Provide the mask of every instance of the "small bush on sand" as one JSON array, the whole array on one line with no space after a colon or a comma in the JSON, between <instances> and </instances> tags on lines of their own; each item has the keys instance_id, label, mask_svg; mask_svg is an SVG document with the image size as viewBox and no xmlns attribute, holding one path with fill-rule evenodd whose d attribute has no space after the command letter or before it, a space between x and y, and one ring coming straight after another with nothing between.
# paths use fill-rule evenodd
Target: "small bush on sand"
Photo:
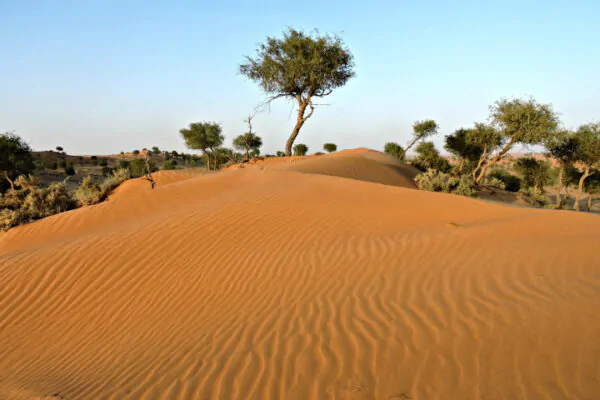
<instances>
[{"instance_id":1,"label":"small bush on sand","mask_svg":"<svg viewBox=\"0 0 600 400\"><path fill-rule=\"evenodd\" d=\"M175 160L168 160L164 162L163 166L163 170L173 170L177 169L177 164ZM194 163L195 165L195 161L193 161L190 164Z\"/></svg>"},{"instance_id":2,"label":"small bush on sand","mask_svg":"<svg viewBox=\"0 0 600 400\"><path fill-rule=\"evenodd\" d=\"M98 203L102 200L103 194L101 190L99 185L93 182L91 176L86 176L82 181L77 190L75 191L74 196L79 205L90 205Z\"/></svg>"},{"instance_id":3,"label":"small bush on sand","mask_svg":"<svg viewBox=\"0 0 600 400\"><path fill-rule=\"evenodd\" d=\"M470 178L466 176L456 177L446 173L432 169L427 170L429 171L420 174L415 177L415 182L420 189L430 191L452 193L470 197L474 197L477 195L474 184Z\"/></svg>"},{"instance_id":4,"label":"small bush on sand","mask_svg":"<svg viewBox=\"0 0 600 400\"><path fill-rule=\"evenodd\" d=\"M499 179L494 177L490 178L488 177L486 180L486 184L491 187L500 189L505 190L506 186L504 182L503 181Z\"/></svg>"},{"instance_id":5,"label":"small bush on sand","mask_svg":"<svg viewBox=\"0 0 600 400\"><path fill-rule=\"evenodd\" d=\"M525 201L530 205L535 207L542 208L551 206L550 201L543 191L543 190L533 187L529 187L520 191L524 196Z\"/></svg>"}]
</instances>

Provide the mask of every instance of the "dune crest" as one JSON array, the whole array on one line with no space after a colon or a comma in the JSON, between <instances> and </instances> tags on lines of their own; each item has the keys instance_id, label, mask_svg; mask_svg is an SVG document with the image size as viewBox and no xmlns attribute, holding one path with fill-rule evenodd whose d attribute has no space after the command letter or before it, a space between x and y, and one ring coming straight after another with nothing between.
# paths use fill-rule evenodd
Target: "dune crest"
<instances>
[{"instance_id":1,"label":"dune crest","mask_svg":"<svg viewBox=\"0 0 600 400\"><path fill-rule=\"evenodd\" d=\"M155 191L142 180L127 182L108 202L68 212L0 234L0 399L416 399L525 399L594 398L600 393L600 321L597 316L600 305L600 219L596 215L513 208L451 195L412 190L411 170L377 152L358 150L326 156L306 157L294 162L275 160L209 175L178 171L159 174Z\"/></svg>"}]
</instances>

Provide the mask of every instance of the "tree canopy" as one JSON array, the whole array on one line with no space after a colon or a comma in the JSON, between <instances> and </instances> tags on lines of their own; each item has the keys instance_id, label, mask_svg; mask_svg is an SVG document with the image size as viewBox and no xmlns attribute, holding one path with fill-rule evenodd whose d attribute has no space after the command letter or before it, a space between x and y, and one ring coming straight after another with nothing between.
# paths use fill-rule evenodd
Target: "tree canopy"
<instances>
[{"instance_id":1,"label":"tree canopy","mask_svg":"<svg viewBox=\"0 0 600 400\"><path fill-rule=\"evenodd\" d=\"M304 156L307 154L308 150L309 149L307 145L303 144L296 144L293 149L294 153L292 153L296 156Z\"/></svg>"},{"instance_id":2,"label":"tree canopy","mask_svg":"<svg viewBox=\"0 0 600 400\"><path fill-rule=\"evenodd\" d=\"M420 141L437 134L439 128L437 124L434 120L428 119L429 120L417 121L413 124L413 139L407 146L405 150L406 154L418 141Z\"/></svg>"},{"instance_id":3,"label":"tree canopy","mask_svg":"<svg viewBox=\"0 0 600 400\"><path fill-rule=\"evenodd\" d=\"M309 34L299 30L290 28L283 33L283 38L267 37L266 42L260 45L254 57L246 56L246 62L240 66L240 73L258 84L268 97L267 102L280 98L286 98L298 103L297 122L286 144L286 155L290 157L293 144L301 128L307 119L311 117L314 111L314 104L313 99L326 96L332 93L335 89L345 85L355 74L353 56L340 37L327 35Z\"/></svg>"},{"instance_id":4,"label":"tree canopy","mask_svg":"<svg viewBox=\"0 0 600 400\"><path fill-rule=\"evenodd\" d=\"M385 144L384 148L384 152L393 156L397 158L402 161L405 159L405 150L398 144L394 142L389 142Z\"/></svg>"},{"instance_id":5,"label":"tree canopy","mask_svg":"<svg viewBox=\"0 0 600 400\"><path fill-rule=\"evenodd\" d=\"M257 150L261 147L263 143L261 138L252 132L249 132L238 136L233 140L233 145L235 149L240 150L244 150L246 153L246 159L250 159L250 150Z\"/></svg>"},{"instance_id":6,"label":"tree canopy","mask_svg":"<svg viewBox=\"0 0 600 400\"><path fill-rule=\"evenodd\" d=\"M184 140L187 147L191 149L202 150L207 160L207 169L211 169L211 153L215 162L213 168L216 169L218 164L216 155L214 150L222 145L224 141L224 137L222 134L222 129L221 125L215 122L200 122L196 123L191 123L188 128L181 129L180 133Z\"/></svg>"},{"instance_id":7,"label":"tree canopy","mask_svg":"<svg viewBox=\"0 0 600 400\"><path fill-rule=\"evenodd\" d=\"M10 185L11 189L14 189L14 180L20 175L31 173L35 168L30 146L20 137L13 133L7 133L0 134L0 172Z\"/></svg>"},{"instance_id":8,"label":"tree canopy","mask_svg":"<svg viewBox=\"0 0 600 400\"><path fill-rule=\"evenodd\" d=\"M459 168L458 166L459 173L463 173L465 166L469 167L470 169L474 168L482 155L484 150L481 146L472 142L471 137L474 133L473 130L469 130L462 128L449 135L445 136L445 143L444 148L459 160Z\"/></svg>"},{"instance_id":9,"label":"tree canopy","mask_svg":"<svg viewBox=\"0 0 600 400\"><path fill-rule=\"evenodd\" d=\"M326 143L323 145L323 149L329 153L331 153L337 151L337 145L333 143Z\"/></svg>"}]
</instances>

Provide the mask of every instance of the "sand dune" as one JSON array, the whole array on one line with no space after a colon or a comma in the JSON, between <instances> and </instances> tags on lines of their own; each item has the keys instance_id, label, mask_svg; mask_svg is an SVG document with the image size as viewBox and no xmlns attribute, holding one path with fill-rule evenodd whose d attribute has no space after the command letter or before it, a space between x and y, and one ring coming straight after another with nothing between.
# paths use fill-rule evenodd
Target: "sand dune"
<instances>
[{"instance_id":1,"label":"sand dune","mask_svg":"<svg viewBox=\"0 0 600 400\"><path fill-rule=\"evenodd\" d=\"M0 234L0 399L582 399L597 399L600 395L600 218L594 215L514 208L456 196L411 190L410 169L375 152L355 151L336 155L272 161L214 174L197 174L181 171L157 174L158 186L153 192L143 180L126 182L106 203L65 213Z\"/></svg>"}]
</instances>

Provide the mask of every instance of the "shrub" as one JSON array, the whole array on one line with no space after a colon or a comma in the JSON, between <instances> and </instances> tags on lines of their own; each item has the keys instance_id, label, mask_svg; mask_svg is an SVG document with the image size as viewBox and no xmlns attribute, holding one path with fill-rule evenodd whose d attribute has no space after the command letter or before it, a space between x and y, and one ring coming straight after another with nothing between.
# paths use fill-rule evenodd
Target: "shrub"
<instances>
[{"instance_id":1,"label":"shrub","mask_svg":"<svg viewBox=\"0 0 600 400\"><path fill-rule=\"evenodd\" d=\"M107 166L108 164L108 159L106 158L101 158L99 164L101 166Z\"/></svg>"},{"instance_id":2,"label":"shrub","mask_svg":"<svg viewBox=\"0 0 600 400\"><path fill-rule=\"evenodd\" d=\"M525 201L530 205L540 208L546 207L550 205L550 201L549 200L542 190L534 187L529 187L520 191L524 196Z\"/></svg>"},{"instance_id":3,"label":"shrub","mask_svg":"<svg viewBox=\"0 0 600 400\"><path fill-rule=\"evenodd\" d=\"M137 150L133 150L132 154L135 155L139 155L140 153L140 151L136 149Z\"/></svg>"},{"instance_id":4,"label":"shrub","mask_svg":"<svg viewBox=\"0 0 600 400\"><path fill-rule=\"evenodd\" d=\"M77 202L81 205L90 205L95 204L101 201L103 196L100 186L93 182L91 176L88 176L83 179L81 183L77 189L74 193L74 197Z\"/></svg>"},{"instance_id":5,"label":"shrub","mask_svg":"<svg viewBox=\"0 0 600 400\"><path fill-rule=\"evenodd\" d=\"M323 145L323 149L329 153L331 153L337 151L337 145L333 143L326 143Z\"/></svg>"},{"instance_id":6,"label":"shrub","mask_svg":"<svg viewBox=\"0 0 600 400\"><path fill-rule=\"evenodd\" d=\"M539 191L544 191L544 186L548 185L551 181L550 164L546 161L539 161L531 157L525 157L517 159L515 166L515 170L522 175L523 183L525 188L534 187Z\"/></svg>"},{"instance_id":7,"label":"shrub","mask_svg":"<svg viewBox=\"0 0 600 400\"><path fill-rule=\"evenodd\" d=\"M498 168L494 168L487 177L488 181L492 180L496 180L501 181L504 185L504 189L508 191L514 192L518 192L521 188L521 179L518 177L513 175L508 172Z\"/></svg>"},{"instance_id":8,"label":"shrub","mask_svg":"<svg viewBox=\"0 0 600 400\"><path fill-rule=\"evenodd\" d=\"M105 177L109 175L112 171L113 170L109 167L107 166L103 166L105 167L102 167L102 175Z\"/></svg>"},{"instance_id":9,"label":"shrub","mask_svg":"<svg viewBox=\"0 0 600 400\"><path fill-rule=\"evenodd\" d=\"M486 181L487 185L492 186L490 187L498 188L504 190L505 190L506 186L504 182L501 180L495 177L491 178L488 177Z\"/></svg>"},{"instance_id":10,"label":"shrub","mask_svg":"<svg viewBox=\"0 0 600 400\"><path fill-rule=\"evenodd\" d=\"M430 191L452 193L465 196L474 197L477 195L474 183L468 176L455 177L447 173L439 171L430 168L428 171L420 174L415 177L415 182L420 189Z\"/></svg>"},{"instance_id":11,"label":"shrub","mask_svg":"<svg viewBox=\"0 0 600 400\"><path fill-rule=\"evenodd\" d=\"M309 149L307 145L303 144L299 143L301 144L296 144L293 148L293 154L296 156L305 156L307 153Z\"/></svg>"},{"instance_id":12,"label":"shrub","mask_svg":"<svg viewBox=\"0 0 600 400\"><path fill-rule=\"evenodd\" d=\"M285 152L281 151L277 151L276 154L277 157L285 157Z\"/></svg>"},{"instance_id":13,"label":"shrub","mask_svg":"<svg viewBox=\"0 0 600 400\"><path fill-rule=\"evenodd\" d=\"M398 144L393 142L389 142L385 144L384 148L384 152L393 156L397 158L402 161L406 160L405 159L405 150Z\"/></svg>"},{"instance_id":14,"label":"shrub","mask_svg":"<svg viewBox=\"0 0 600 400\"><path fill-rule=\"evenodd\" d=\"M149 161L150 171L147 171L146 163L144 159L139 158L131 161L129 165L130 173L131 171L131 176L135 178L144 176L149 172L151 173L156 171L156 167L153 161Z\"/></svg>"},{"instance_id":15,"label":"shrub","mask_svg":"<svg viewBox=\"0 0 600 400\"><path fill-rule=\"evenodd\" d=\"M59 160L57 163L57 167L60 168L66 168L67 166L67 164L65 160Z\"/></svg>"},{"instance_id":16,"label":"shrub","mask_svg":"<svg viewBox=\"0 0 600 400\"><path fill-rule=\"evenodd\" d=\"M126 160L121 160L118 162L117 169L129 169L130 166L130 162Z\"/></svg>"},{"instance_id":17,"label":"shrub","mask_svg":"<svg viewBox=\"0 0 600 400\"><path fill-rule=\"evenodd\" d=\"M73 166L71 165L69 165L64 168L64 170L65 174L69 176L75 175L75 171Z\"/></svg>"},{"instance_id":18,"label":"shrub","mask_svg":"<svg viewBox=\"0 0 600 400\"><path fill-rule=\"evenodd\" d=\"M176 165L176 161L174 160L168 160L164 162L163 166L163 170L173 170L177 168ZM192 162L195 164L195 161Z\"/></svg>"},{"instance_id":19,"label":"shrub","mask_svg":"<svg viewBox=\"0 0 600 400\"><path fill-rule=\"evenodd\" d=\"M416 149L418 156L412 163L416 168L425 171L432 169L443 172L448 172L451 168L450 164L445 158L440 155L433 142L420 142Z\"/></svg>"}]
</instances>

